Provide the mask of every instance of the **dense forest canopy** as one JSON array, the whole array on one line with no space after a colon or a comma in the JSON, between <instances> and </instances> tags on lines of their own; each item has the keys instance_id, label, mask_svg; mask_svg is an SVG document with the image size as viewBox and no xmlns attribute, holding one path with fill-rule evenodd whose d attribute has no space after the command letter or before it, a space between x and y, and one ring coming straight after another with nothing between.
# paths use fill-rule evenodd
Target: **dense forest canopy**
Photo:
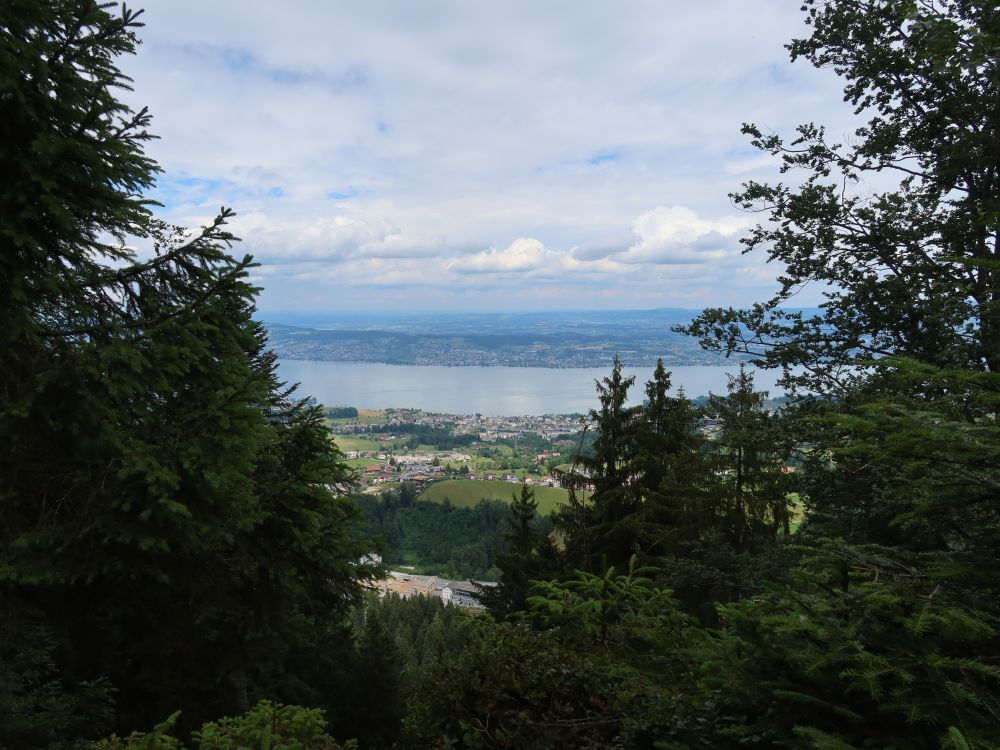
<instances>
[{"instance_id":1,"label":"dense forest canopy","mask_svg":"<svg viewBox=\"0 0 1000 750\"><path fill-rule=\"evenodd\" d=\"M781 157L782 183L747 183L734 200L766 216L745 245L781 263L780 293L748 310L708 309L686 329L709 348L748 354L765 367L783 368L799 395L777 413L768 411L748 369L733 378L728 393L693 405L658 366L638 407L618 361L599 386L586 426L594 441L563 475L571 497L548 529L537 522L537 503L526 485L507 509L483 505L500 584L483 598L490 612L470 619L434 601L366 596L361 584L376 572L356 562L369 550L347 468L318 411L280 382L255 310L250 257L234 258L226 211L195 233L160 222L145 196L159 169L144 153L151 120L114 95L128 83L115 60L136 50L139 13L86 0L13 0L0 9L0 317L0 748L334 748L354 738L364 747L623 748L997 748L1000 723L1000 246L1000 7L980 0L804 0L806 36L789 43L792 58L835 69L864 123L845 144L832 143L820 125L803 125L790 140L749 123L743 129L761 150ZM781 310L803 284L823 284L825 301L815 316ZM400 508L369 502L369 520L399 519Z\"/></svg>"}]
</instances>

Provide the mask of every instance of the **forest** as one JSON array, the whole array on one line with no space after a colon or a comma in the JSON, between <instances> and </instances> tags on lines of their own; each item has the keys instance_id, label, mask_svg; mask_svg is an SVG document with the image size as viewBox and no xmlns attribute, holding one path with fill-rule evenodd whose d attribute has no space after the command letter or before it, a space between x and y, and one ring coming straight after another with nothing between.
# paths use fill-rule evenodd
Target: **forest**
<instances>
[{"instance_id":1,"label":"forest","mask_svg":"<svg viewBox=\"0 0 1000 750\"><path fill-rule=\"evenodd\" d=\"M497 581L496 556L502 547L502 535L506 518L506 504L496 500L481 500L472 508L455 507L449 502L417 501L416 491L405 482L397 489L391 489L378 495L361 495L356 499L363 513L365 533L372 535L387 567L406 566L415 567L417 572L454 579Z\"/></svg>"},{"instance_id":2,"label":"forest","mask_svg":"<svg viewBox=\"0 0 1000 750\"><path fill-rule=\"evenodd\" d=\"M265 329L256 317L253 258L238 253L226 208L200 230L171 226L147 197L160 169L144 150L153 137L150 112L130 109L117 94L130 85L117 60L136 51L141 12L90 0L10 0L0 10L0 328L0 748L76 749L605 748L997 749L1000 742L1000 7L990 0L803 0L804 34L787 44L791 59L835 71L863 124L841 140L811 122L787 136L745 123L749 142L780 165L780 182L745 182L731 201L761 218L743 246L774 261L779 291L749 308L711 308L677 328L705 349L782 370L789 399L779 411L768 411L747 367L704 406L719 428L710 435L695 427L701 411L675 390L662 363L649 383L633 384L615 360L585 421L594 443L561 477L571 499L543 526L528 486L505 509L485 505L476 513L506 516L488 546L500 583L482 595L487 612L471 617L431 599L376 598L368 585L384 571L363 561L373 547L364 522L388 524L406 510L404 499L360 506L321 409L279 379ZM819 309L795 309L795 296L806 283L824 290Z\"/></svg>"}]
</instances>

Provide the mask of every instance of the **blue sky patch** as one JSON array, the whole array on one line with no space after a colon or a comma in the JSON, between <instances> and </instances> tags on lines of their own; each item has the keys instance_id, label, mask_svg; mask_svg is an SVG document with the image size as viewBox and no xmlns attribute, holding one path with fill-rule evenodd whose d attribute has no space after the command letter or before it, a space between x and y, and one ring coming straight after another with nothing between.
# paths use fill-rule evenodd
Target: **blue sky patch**
<instances>
[{"instance_id":1,"label":"blue sky patch","mask_svg":"<svg viewBox=\"0 0 1000 750\"><path fill-rule=\"evenodd\" d=\"M620 157L617 153L608 151L600 152L586 161L593 165L598 165L604 163L618 161Z\"/></svg>"},{"instance_id":2,"label":"blue sky patch","mask_svg":"<svg viewBox=\"0 0 1000 750\"><path fill-rule=\"evenodd\" d=\"M342 191L331 191L327 193L327 197L331 200L339 201L340 200L346 200L355 197L359 194L359 191L353 188L349 188Z\"/></svg>"}]
</instances>

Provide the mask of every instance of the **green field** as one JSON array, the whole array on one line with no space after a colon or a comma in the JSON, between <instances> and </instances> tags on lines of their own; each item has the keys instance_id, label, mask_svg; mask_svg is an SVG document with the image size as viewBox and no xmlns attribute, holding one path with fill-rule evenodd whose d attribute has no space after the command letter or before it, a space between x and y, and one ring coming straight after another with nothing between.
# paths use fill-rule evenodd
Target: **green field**
<instances>
[{"instance_id":1,"label":"green field","mask_svg":"<svg viewBox=\"0 0 1000 750\"><path fill-rule=\"evenodd\" d=\"M793 534L798 528L805 516L806 509L804 503L798 493L793 492L786 495L792 504L790 530Z\"/></svg>"},{"instance_id":2,"label":"green field","mask_svg":"<svg viewBox=\"0 0 1000 750\"><path fill-rule=\"evenodd\" d=\"M373 458L359 458L357 459L348 459L344 461L350 468L363 470L370 466L377 465L384 465L384 462L381 462Z\"/></svg>"},{"instance_id":3,"label":"green field","mask_svg":"<svg viewBox=\"0 0 1000 750\"><path fill-rule=\"evenodd\" d=\"M481 481L449 479L436 482L430 485L420 494L419 499L441 502L447 497L453 505L460 507L473 507L483 498L501 500L507 502L511 501L512 493L520 493L520 486L499 480ZM548 515L558 506L564 503L569 494L566 490L558 487L533 487L538 504L539 514Z\"/></svg>"},{"instance_id":4,"label":"green field","mask_svg":"<svg viewBox=\"0 0 1000 750\"><path fill-rule=\"evenodd\" d=\"M378 441L353 435L339 434L334 435L334 441L341 451L378 451L384 449L384 445Z\"/></svg>"},{"instance_id":5,"label":"green field","mask_svg":"<svg viewBox=\"0 0 1000 750\"><path fill-rule=\"evenodd\" d=\"M381 424L385 422L385 412L381 410L366 409L358 408L359 417L355 418L351 417L335 418L326 418L330 424L359 424L364 425Z\"/></svg>"}]
</instances>

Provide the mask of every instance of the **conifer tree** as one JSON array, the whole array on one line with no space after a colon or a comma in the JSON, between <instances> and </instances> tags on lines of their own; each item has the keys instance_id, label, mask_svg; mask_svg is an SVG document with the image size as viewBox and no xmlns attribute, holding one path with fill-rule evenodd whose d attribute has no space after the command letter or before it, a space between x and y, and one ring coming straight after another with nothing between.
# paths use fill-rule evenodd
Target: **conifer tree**
<instances>
[{"instance_id":1,"label":"conifer tree","mask_svg":"<svg viewBox=\"0 0 1000 750\"><path fill-rule=\"evenodd\" d=\"M507 530L504 536L504 551L496 555L496 565L501 574L497 587L483 587L481 599L496 619L502 619L513 613L523 611L526 607L526 600L531 587L530 582L547 578L555 572L555 551L547 536L535 526L538 503L531 488L526 483L521 486L520 494L513 495L507 518Z\"/></svg>"},{"instance_id":2,"label":"conifer tree","mask_svg":"<svg viewBox=\"0 0 1000 750\"><path fill-rule=\"evenodd\" d=\"M114 95L130 81L116 68L115 57L135 51L139 13L89 1L8 2L0 12L0 135L0 165L6 177L0 190L0 399L0 616L15 640L41 626L55 642L49 674L67 688L105 680L116 691L118 728L149 726L181 707L187 724L247 705L248 693L272 682L283 657L315 640L319 629L340 617L357 590L358 568L349 563L367 550L353 527L354 506L334 490L349 476L317 413L279 384L260 324L253 321L255 289L246 278L252 259L231 257L226 211L193 235L154 219L144 196L159 170L143 151L150 116L132 111ZM148 245L149 257L136 255L135 245ZM0 670L16 687L19 677Z\"/></svg>"},{"instance_id":3,"label":"conifer tree","mask_svg":"<svg viewBox=\"0 0 1000 750\"><path fill-rule=\"evenodd\" d=\"M635 463L635 477L642 500L638 512L638 525L642 533L641 552L648 557L676 552L678 546L699 535L711 524L711 506L706 494L709 484L709 466L702 453L703 438L697 428L698 414L681 389L676 396L670 395L670 375L659 360L650 381L646 385L646 401L637 415L635 423L636 456Z\"/></svg>"},{"instance_id":4,"label":"conifer tree","mask_svg":"<svg viewBox=\"0 0 1000 750\"><path fill-rule=\"evenodd\" d=\"M562 528L568 555L575 566L588 568L602 557L613 563L627 560L634 553L639 531L634 525L634 513L640 503L633 480L635 448L634 421L639 409L627 405L628 390L634 383L634 376L623 377L621 359L615 355L611 375L596 382L600 410L591 410L589 420L596 433L591 453L573 456L576 469L564 478L571 491L570 503L557 514L557 522Z\"/></svg>"},{"instance_id":5,"label":"conifer tree","mask_svg":"<svg viewBox=\"0 0 1000 750\"><path fill-rule=\"evenodd\" d=\"M787 495L789 488L774 422L762 405L767 393L754 390L752 374L741 364L738 374L729 377L727 396L710 395L707 415L717 421L718 432L714 441L715 497L715 517L725 540L737 551L750 551L777 538L779 533L789 535L790 509Z\"/></svg>"}]
</instances>

